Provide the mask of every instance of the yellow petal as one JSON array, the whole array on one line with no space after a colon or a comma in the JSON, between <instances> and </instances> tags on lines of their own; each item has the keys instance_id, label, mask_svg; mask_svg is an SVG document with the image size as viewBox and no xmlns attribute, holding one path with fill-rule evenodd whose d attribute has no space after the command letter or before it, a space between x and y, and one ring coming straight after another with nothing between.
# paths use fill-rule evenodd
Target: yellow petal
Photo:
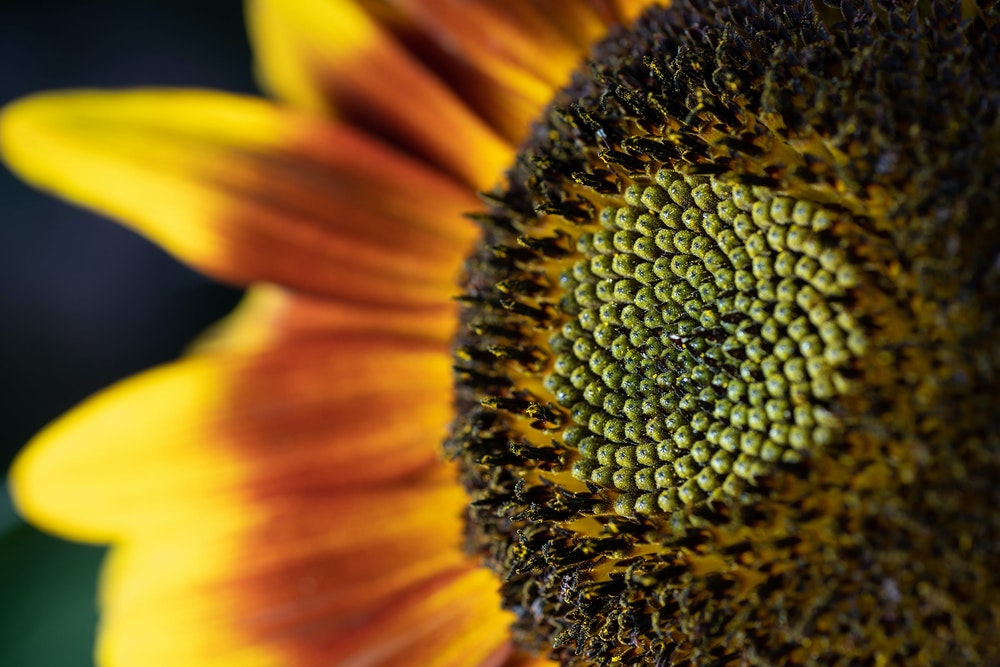
<instances>
[{"instance_id":1,"label":"yellow petal","mask_svg":"<svg viewBox=\"0 0 1000 667\"><path fill-rule=\"evenodd\" d=\"M268 90L304 110L337 116L398 143L478 188L493 186L513 158L513 148L498 135L433 73L408 54L395 39L352 0L252 0L248 6L248 19L260 77Z\"/></svg>"},{"instance_id":2,"label":"yellow petal","mask_svg":"<svg viewBox=\"0 0 1000 667\"><path fill-rule=\"evenodd\" d=\"M480 207L472 192L348 128L329 125L257 99L202 91L138 91L125 93L57 93L28 98L8 107L0 117L0 147L6 160L26 179L128 224L200 270L236 284L266 281L329 297L387 305L439 304L451 298L455 274L477 233L461 214Z\"/></svg>"},{"instance_id":3,"label":"yellow petal","mask_svg":"<svg viewBox=\"0 0 1000 667\"><path fill-rule=\"evenodd\" d=\"M541 4L531 0L472 0L399 0L401 6L424 22L428 29L435 31L441 41L450 40L471 60L488 70L496 72L501 80L526 93L533 99L543 103L551 97L553 92L567 84L570 73L580 64L589 46L604 33L606 27L584 3L555 0Z\"/></svg>"},{"instance_id":4,"label":"yellow petal","mask_svg":"<svg viewBox=\"0 0 1000 667\"><path fill-rule=\"evenodd\" d=\"M191 348L195 352L249 352L269 347L276 347L294 339L312 339L338 334L351 334L358 337L390 334L402 340L448 345L458 325L457 303L453 301L425 306L386 307L376 304L333 301L295 292L270 284L260 283L251 286L238 306L231 314L203 333Z\"/></svg>"},{"instance_id":5,"label":"yellow petal","mask_svg":"<svg viewBox=\"0 0 1000 667\"><path fill-rule=\"evenodd\" d=\"M182 534L146 534L115 549L105 571L102 592L103 623L98 652L107 665L241 665L245 664L306 665L334 664L329 646L357 633L357 626L371 624L371 618L395 609L414 591L427 591L467 570L470 564L457 547L463 494L451 478L429 480L394 487L298 499L273 498L265 504L250 505L229 525L207 525L194 522ZM497 607L491 587L478 592Z\"/></svg>"},{"instance_id":6,"label":"yellow petal","mask_svg":"<svg viewBox=\"0 0 1000 667\"><path fill-rule=\"evenodd\" d=\"M511 657L508 661L504 663L504 667L559 667L559 663L543 658L519 654Z\"/></svg>"},{"instance_id":7,"label":"yellow petal","mask_svg":"<svg viewBox=\"0 0 1000 667\"><path fill-rule=\"evenodd\" d=\"M517 145L525 139L531 123L537 119L556 91L568 83L571 73L580 66L594 42L602 38L613 25L632 22L642 9L654 3L649 0L552 0L542 3L532 0L396 0L388 5L380 0L360 0L364 7L408 46L411 56L436 69L453 89L506 137Z\"/></svg>"},{"instance_id":8,"label":"yellow petal","mask_svg":"<svg viewBox=\"0 0 1000 667\"><path fill-rule=\"evenodd\" d=\"M307 494L385 483L436 467L440 443L450 420L451 380L447 350L384 337L330 335L323 339L295 341L276 349L250 354L203 354L133 377L93 397L39 434L16 461L11 476L13 497L23 514L39 525L70 538L102 542L140 533L183 532L190 523L232 523L247 507L268 498Z\"/></svg>"},{"instance_id":9,"label":"yellow petal","mask_svg":"<svg viewBox=\"0 0 1000 667\"><path fill-rule=\"evenodd\" d=\"M654 6L669 7L671 3L670 0L610 0L610 3L613 7L621 23L627 25L636 19L641 13Z\"/></svg>"},{"instance_id":10,"label":"yellow petal","mask_svg":"<svg viewBox=\"0 0 1000 667\"><path fill-rule=\"evenodd\" d=\"M510 614L499 609L495 575L483 569L476 569L443 581L435 582L406 596L400 596L393 604L368 619L352 633L345 633L334 638L328 655L329 663L345 667L485 667L501 664L509 651L509 624L513 620Z\"/></svg>"}]
</instances>

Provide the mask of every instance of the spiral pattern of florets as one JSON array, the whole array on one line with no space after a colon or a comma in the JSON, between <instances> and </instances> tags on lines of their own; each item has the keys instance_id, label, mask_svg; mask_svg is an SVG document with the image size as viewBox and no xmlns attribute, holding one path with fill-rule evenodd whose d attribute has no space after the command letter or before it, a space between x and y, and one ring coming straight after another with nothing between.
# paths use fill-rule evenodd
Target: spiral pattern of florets
<instances>
[{"instance_id":1,"label":"spiral pattern of florets","mask_svg":"<svg viewBox=\"0 0 1000 667\"><path fill-rule=\"evenodd\" d=\"M609 35L549 107L499 189L486 194L482 241L466 265L461 329L455 347L457 415L446 450L459 460L469 496L467 546L499 574L504 605L515 613L516 642L570 665L734 666L1000 665L1000 421L1000 159L1000 18L995 4L848 1L819 9L807 2L678 0Z\"/></svg>"},{"instance_id":2,"label":"spiral pattern of florets","mask_svg":"<svg viewBox=\"0 0 1000 667\"><path fill-rule=\"evenodd\" d=\"M728 184L706 176L687 176L661 168L645 187L630 185L624 192L625 206L607 206L597 215L601 228L579 234L575 249L582 257L560 275L561 312L572 315L547 342L555 361L544 385L572 419L562 438L580 454L571 469L575 479L618 491L613 507L624 516L672 513L703 499L733 500L750 484L774 471L774 464L794 464L838 437L839 421L830 411L830 403L850 389L855 364L867 347L866 335L843 302L859 280L843 249L822 242L822 233L847 223L840 214L807 201L774 196L770 189Z\"/></svg>"}]
</instances>

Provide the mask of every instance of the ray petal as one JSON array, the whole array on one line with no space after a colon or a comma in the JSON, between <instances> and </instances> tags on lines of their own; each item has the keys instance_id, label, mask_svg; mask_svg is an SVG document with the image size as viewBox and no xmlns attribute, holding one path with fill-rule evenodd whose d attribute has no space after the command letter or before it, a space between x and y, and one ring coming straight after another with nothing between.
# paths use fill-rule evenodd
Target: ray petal
<instances>
[{"instance_id":1,"label":"ray petal","mask_svg":"<svg viewBox=\"0 0 1000 667\"><path fill-rule=\"evenodd\" d=\"M397 598L393 604L370 618L356 632L340 634L330 645L332 663L344 667L500 667L509 653L509 625L512 619L508 612L500 610L495 592L496 583L495 574L483 569L474 569L455 577L414 591L411 595Z\"/></svg>"},{"instance_id":2,"label":"ray petal","mask_svg":"<svg viewBox=\"0 0 1000 667\"><path fill-rule=\"evenodd\" d=\"M279 499L218 525L195 524L183 533L145 535L116 549L105 570L102 603L105 614L99 653L107 664L268 665L429 665L479 667L503 649L508 615L500 611L493 581L486 572L477 571L457 547L464 495L453 481L430 479L394 488L312 497L306 505L299 499Z\"/></svg>"},{"instance_id":3,"label":"ray petal","mask_svg":"<svg viewBox=\"0 0 1000 667\"><path fill-rule=\"evenodd\" d=\"M387 3L382 0L363 0L362 4L403 39L413 56L438 70L454 89L507 137L517 144L525 138L527 130L557 90L568 83L572 71L580 66L593 43L604 36L611 26L632 22L643 8L654 4L653 0L553 0L543 3L526 0L397 0ZM415 31L428 36L440 47L438 51L428 48L427 42L412 38Z\"/></svg>"},{"instance_id":4,"label":"ray petal","mask_svg":"<svg viewBox=\"0 0 1000 667\"><path fill-rule=\"evenodd\" d=\"M268 90L302 109L328 115L336 115L394 141L478 188L490 187L497 180L512 157L512 147L494 131L430 70L411 56L388 31L352 0L253 0L248 3L248 19L260 77Z\"/></svg>"},{"instance_id":5,"label":"ray petal","mask_svg":"<svg viewBox=\"0 0 1000 667\"><path fill-rule=\"evenodd\" d=\"M418 18L443 41L448 39L471 60L488 70L496 72L501 80L529 93L531 99L547 100L553 92L567 83L569 74L580 62L590 44L604 33L606 26L587 4L578 2L568 3L561 0L542 4L525 0L496 1L492 0L399 0L399 5Z\"/></svg>"},{"instance_id":6,"label":"ray petal","mask_svg":"<svg viewBox=\"0 0 1000 667\"><path fill-rule=\"evenodd\" d=\"M469 190L350 128L321 122L257 99L204 91L145 91L121 93L88 92L44 94L8 106L0 119L0 145L5 159L26 179L128 224L200 270L232 283L272 282L321 296L386 305L436 305L450 298L455 273L475 236L474 228L460 216L480 206Z\"/></svg>"},{"instance_id":7,"label":"ray petal","mask_svg":"<svg viewBox=\"0 0 1000 667\"><path fill-rule=\"evenodd\" d=\"M204 332L191 347L192 352L250 351L279 346L295 340L313 340L333 335L374 336L391 335L414 342L447 345L452 339L458 318L456 301L451 301L423 306L401 307L388 307L362 302L333 301L293 291L267 283L258 283L251 286L233 312Z\"/></svg>"},{"instance_id":8,"label":"ray petal","mask_svg":"<svg viewBox=\"0 0 1000 667\"><path fill-rule=\"evenodd\" d=\"M460 586L461 595L475 599L480 607L503 619L490 581L463 585L471 565L457 547L463 494L453 481L429 479L404 485L311 497L307 505L299 498L278 498L223 525L195 526L182 534L147 534L116 549L106 568L102 591L104 625L98 651L107 664L264 665L313 665L346 664L334 658L359 652L358 633L389 632L401 613L410 620L409 635L417 643L440 626L421 628L419 614L426 611L427 598ZM462 643L460 623L443 634L447 644ZM373 644L384 647L389 634Z\"/></svg>"},{"instance_id":9,"label":"ray petal","mask_svg":"<svg viewBox=\"0 0 1000 667\"><path fill-rule=\"evenodd\" d=\"M531 656L523 654L515 654L510 657L506 663L504 663L504 667L559 667L559 663L542 657Z\"/></svg>"},{"instance_id":10,"label":"ray petal","mask_svg":"<svg viewBox=\"0 0 1000 667\"><path fill-rule=\"evenodd\" d=\"M230 522L255 504L266 504L268 498L330 492L402 479L440 466L437 454L450 417L451 383L448 354L443 347L384 337L331 334L316 340L295 341L275 349L246 353L202 354L135 376L93 397L37 436L16 462L11 475L14 498L23 513L33 521L63 535L89 541L112 541L126 535L185 529L190 523Z\"/></svg>"}]
</instances>

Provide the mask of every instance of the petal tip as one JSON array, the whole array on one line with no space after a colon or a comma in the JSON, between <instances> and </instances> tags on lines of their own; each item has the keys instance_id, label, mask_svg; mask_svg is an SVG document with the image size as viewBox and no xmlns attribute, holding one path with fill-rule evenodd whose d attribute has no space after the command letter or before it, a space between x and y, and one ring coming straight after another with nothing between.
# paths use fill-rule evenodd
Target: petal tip
<instances>
[{"instance_id":1,"label":"petal tip","mask_svg":"<svg viewBox=\"0 0 1000 667\"><path fill-rule=\"evenodd\" d=\"M9 492L17 513L36 527L68 539L85 542L107 542L108 536L94 534L81 528L70 513L65 512L65 503L59 490L64 486L59 481L68 471L62 469L58 454L54 455L47 429L26 446L14 461L9 473Z\"/></svg>"},{"instance_id":2,"label":"petal tip","mask_svg":"<svg viewBox=\"0 0 1000 667\"><path fill-rule=\"evenodd\" d=\"M28 179L37 167L37 160L33 158L32 146L36 146L58 128L58 115L52 112L57 111L64 94L52 93L38 93L16 100L0 110L0 155L10 168Z\"/></svg>"}]
</instances>

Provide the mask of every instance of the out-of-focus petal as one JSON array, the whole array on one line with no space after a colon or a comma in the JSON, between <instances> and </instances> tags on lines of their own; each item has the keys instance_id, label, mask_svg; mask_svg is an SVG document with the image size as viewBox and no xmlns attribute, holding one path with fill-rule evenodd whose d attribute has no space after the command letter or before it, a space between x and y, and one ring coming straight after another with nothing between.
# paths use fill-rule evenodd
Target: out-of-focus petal
<instances>
[{"instance_id":1,"label":"out-of-focus petal","mask_svg":"<svg viewBox=\"0 0 1000 667\"><path fill-rule=\"evenodd\" d=\"M416 17L441 41L450 41L466 57L486 70L496 73L500 80L525 93L529 98L543 103L551 97L553 92L567 83L569 74L577 67L592 42L603 34L607 27L590 7L578 1L558 0L542 3L525 0L397 0L397 4Z\"/></svg>"},{"instance_id":2,"label":"out-of-focus petal","mask_svg":"<svg viewBox=\"0 0 1000 667\"><path fill-rule=\"evenodd\" d=\"M441 465L436 457L450 417L452 389L447 351L384 337L331 335L319 340L303 340L276 349L246 354L203 354L130 378L88 400L37 436L16 462L11 477L15 500L27 518L58 533L81 540L114 541L124 535L185 530L193 523L228 523L271 497L323 493L397 480Z\"/></svg>"},{"instance_id":3,"label":"out-of-focus petal","mask_svg":"<svg viewBox=\"0 0 1000 667\"><path fill-rule=\"evenodd\" d=\"M461 215L480 206L471 191L350 128L330 125L256 99L203 91L137 91L124 93L57 93L28 98L7 108L0 119L0 145L5 159L29 181L125 222L187 262L217 278L241 284L264 280L326 297L372 304L414 306L443 303L452 295L454 276L476 233Z\"/></svg>"},{"instance_id":4,"label":"out-of-focus petal","mask_svg":"<svg viewBox=\"0 0 1000 667\"><path fill-rule=\"evenodd\" d=\"M505 662L503 667L559 667L559 663L545 658L525 655L526 654L514 654Z\"/></svg>"},{"instance_id":5,"label":"out-of-focus petal","mask_svg":"<svg viewBox=\"0 0 1000 667\"><path fill-rule=\"evenodd\" d=\"M634 20L645 10L655 6L670 6L670 0L606 0L602 3L611 6L616 16L620 22L626 25Z\"/></svg>"},{"instance_id":6,"label":"out-of-focus petal","mask_svg":"<svg viewBox=\"0 0 1000 667\"><path fill-rule=\"evenodd\" d=\"M361 5L396 37L409 50L411 57L425 64L509 141L520 143L527 135L527 131L557 90L568 83L571 72L579 67L594 42L602 38L613 25L630 23L643 8L655 3L651 0L554 0L541 3L530 0L360 0Z\"/></svg>"},{"instance_id":7,"label":"out-of-focus petal","mask_svg":"<svg viewBox=\"0 0 1000 667\"><path fill-rule=\"evenodd\" d=\"M474 569L448 580L415 590L408 596L402 596L381 611L368 619L352 633L343 633L330 643L330 663L343 667L500 667L509 652L509 625L512 620L510 613L500 610L495 592L496 582L495 575L483 569Z\"/></svg>"},{"instance_id":8,"label":"out-of-focus petal","mask_svg":"<svg viewBox=\"0 0 1000 667\"><path fill-rule=\"evenodd\" d=\"M390 139L478 188L493 186L513 157L512 146L495 132L431 71L410 55L388 31L352 0L252 0L248 5L250 33L256 49L258 72L267 89L302 109L338 117Z\"/></svg>"},{"instance_id":9,"label":"out-of-focus petal","mask_svg":"<svg viewBox=\"0 0 1000 667\"><path fill-rule=\"evenodd\" d=\"M386 307L375 304L332 301L291 291L271 284L259 283L250 287L243 299L232 313L203 333L192 347L192 351L251 351L284 344L288 341L318 340L334 335L372 336L391 335L418 343L435 343L445 346L449 344L457 326L457 303L453 301L414 307Z\"/></svg>"},{"instance_id":10,"label":"out-of-focus petal","mask_svg":"<svg viewBox=\"0 0 1000 667\"><path fill-rule=\"evenodd\" d=\"M494 582L487 579L468 584L470 563L457 547L463 494L450 478L432 477L411 483L302 498L274 497L267 504L249 505L228 524L193 524L183 534L147 534L116 549L105 572L102 600L104 619L98 653L108 665L157 664L214 665L338 665L336 657L354 654L360 629L386 633L372 645L384 647L389 640L403 638L404 633L393 635L393 622L403 613L410 621L408 640L420 645L435 629L421 616L431 595L461 595L460 611L492 608L493 614L482 613L470 622L498 619L493 626L492 651L502 642L505 615L498 611ZM460 619L445 644L467 642L458 632L467 629ZM406 661L405 654L396 664L426 664ZM440 646L440 636L425 640ZM475 661L444 664L479 665Z\"/></svg>"}]
</instances>

